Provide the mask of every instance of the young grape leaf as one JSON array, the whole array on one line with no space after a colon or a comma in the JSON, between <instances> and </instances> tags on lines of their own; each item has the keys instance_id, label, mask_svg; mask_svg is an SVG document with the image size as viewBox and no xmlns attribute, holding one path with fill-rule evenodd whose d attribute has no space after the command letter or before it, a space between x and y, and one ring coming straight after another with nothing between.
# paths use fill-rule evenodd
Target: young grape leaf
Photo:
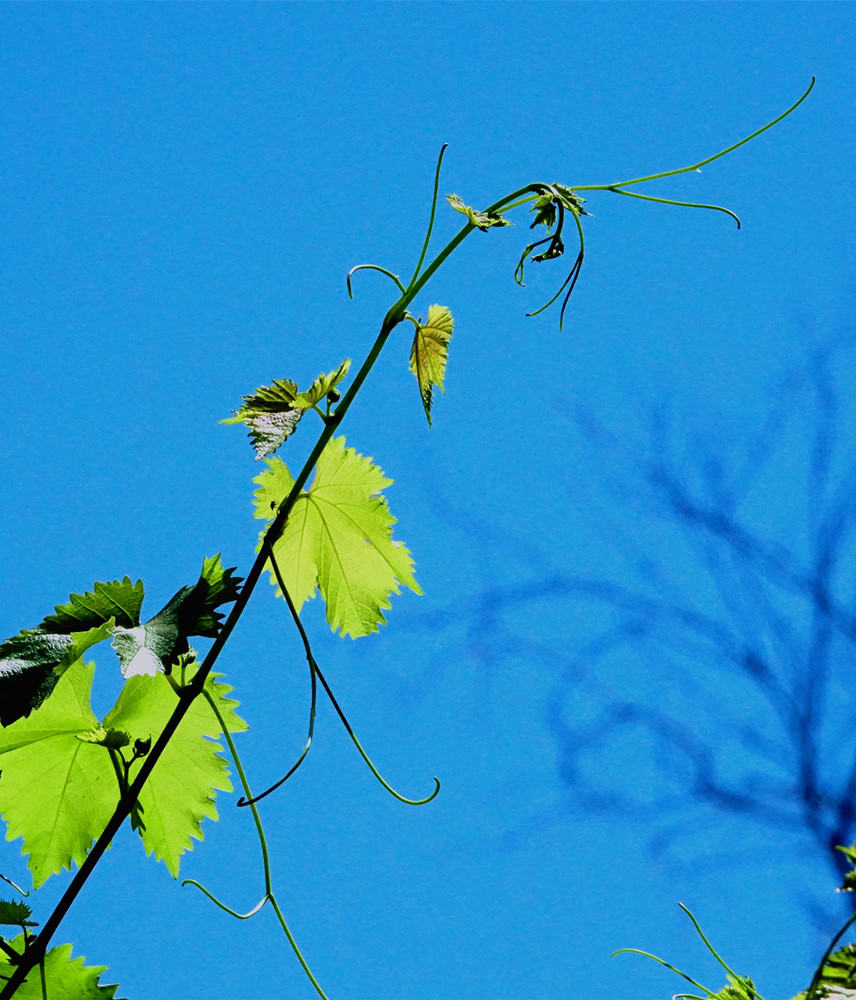
<instances>
[{"instance_id":1,"label":"young grape leaf","mask_svg":"<svg viewBox=\"0 0 856 1000\"><path fill-rule=\"evenodd\" d=\"M46 954L43 965L44 973L44 991L42 981L42 970L37 966L15 993L15 1000L43 1000L44 996L52 999L73 998L77 1000L116 1000L117 985L103 986L99 984L99 977L107 970L107 966L95 967L86 967L84 957L72 958L72 944L64 944L51 948ZM15 969L4 952L0 951L0 976L5 980L12 976ZM22 933L8 944L20 954L24 951L25 939Z\"/></svg>"},{"instance_id":2,"label":"young grape leaf","mask_svg":"<svg viewBox=\"0 0 856 1000\"><path fill-rule=\"evenodd\" d=\"M30 907L19 901L0 900L0 924L7 925L16 925L22 927L33 927L38 924L28 919L32 913Z\"/></svg>"},{"instance_id":3,"label":"young grape leaf","mask_svg":"<svg viewBox=\"0 0 856 1000\"><path fill-rule=\"evenodd\" d=\"M214 740L221 735L220 725L206 699L200 695L192 704L143 787L139 800L142 822L139 830L147 853L163 861L174 877L178 876L180 855L193 847L191 838L202 839L201 821L206 817L217 820L217 811L214 803L217 790L232 791L227 764L217 751L223 749ZM162 674L153 677L137 676L127 681L114 707L102 722L105 728L123 731L138 739L158 738L176 704L176 693ZM205 683L205 690L214 698L230 732L245 731L249 727L235 712L237 702L227 697L231 688L210 674ZM131 767L131 780L139 767L139 763Z\"/></svg>"},{"instance_id":4,"label":"young grape leaf","mask_svg":"<svg viewBox=\"0 0 856 1000\"><path fill-rule=\"evenodd\" d=\"M66 669L94 644L109 637L112 618L83 632L59 633L46 631L42 625L22 632L0 643L0 726L7 726L28 715L48 698Z\"/></svg>"},{"instance_id":5,"label":"young grape leaf","mask_svg":"<svg viewBox=\"0 0 856 1000\"><path fill-rule=\"evenodd\" d=\"M492 227L510 226L511 222L502 216L497 214L477 211L466 205L457 194L449 194L446 199L453 209L467 216L468 220L482 231L486 231Z\"/></svg>"},{"instance_id":6,"label":"young grape leaf","mask_svg":"<svg viewBox=\"0 0 856 1000\"><path fill-rule=\"evenodd\" d=\"M320 456L311 488L298 497L281 536L273 544L275 557L294 605L298 609L315 594L316 583L326 604L328 622L332 630L356 637L374 632L385 620L381 609L390 609L389 594L399 592L399 582L421 594L413 575L413 562L407 547L391 538L394 520L380 491L392 483L371 460L346 447L344 437L333 438ZM261 487L256 492L256 517L271 520L275 510L293 486L291 474L281 459L272 459L263 473L254 480ZM272 566L270 579L279 591Z\"/></svg>"},{"instance_id":7,"label":"young grape leaf","mask_svg":"<svg viewBox=\"0 0 856 1000\"><path fill-rule=\"evenodd\" d=\"M432 304L429 308L427 322L423 325L420 321L416 329L410 357L410 367L417 379L424 408L429 425L432 423L431 412L433 387L437 386L444 393L444 376L448 353L448 347L454 325L452 314L447 307Z\"/></svg>"},{"instance_id":8,"label":"young grape leaf","mask_svg":"<svg viewBox=\"0 0 856 1000\"><path fill-rule=\"evenodd\" d=\"M835 951L826 961L823 966L815 995L816 1000L840 1000L856 997L856 944L849 944ZM806 1000L810 991L803 991L792 1000Z\"/></svg>"},{"instance_id":9,"label":"young grape leaf","mask_svg":"<svg viewBox=\"0 0 856 1000\"><path fill-rule=\"evenodd\" d=\"M557 210L553 193L549 190L541 193L534 203L530 211L536 213L535 219L529 228L533 229L539 225L545 225L548 231L555 225ZM583 206L585 201L568 187L555 182L552 186L558 195L563 207L577 215L588 215Z\"/></svg>"},{"instance_id":10,"label":"young grape leaf","mask_svg":"<svg viewBox=\"0 0 856 1000\"><path fill-rule=\"evenodd\" d=\"M188 650L187 637L196 635L216 637L223 616L215 608L237 599L241 579L233 576L234 569L224 569L219 554L204 561L200 577L195 585L182 588L158 614L144 624L132 628L116 627L112 628L113 646L119 657L123 676L152 675L170 668L178 656Z\"/></svg>"},{"instance_id":11,"label":"young grape leaf","mask_svg":"<svg viewBox=\"0 0 856 1000\"><path fill-rule=\"evenodd\" d=\"M351 364L350 359L346 359L335 371L327 374L322 373L315 379L307 391L298 395L298 401L303 404L305 408L310 408L320 402L344 379L348 372Z\"/></svg>"},{"instance_id":12,"label":"young grape leaf","mask_svg":"<svg viewBox=\"0 0 856 1000\"><path fill-rule=\"evenodd\" d=\"M143 582L139 580L134 584L126 575L123 580L109 583L95 582L92 591L83 595L72 594L67 604L56 606L54 614L46 617L38 627L44 631L65 634L87 630L111 621L123 627L133 627L140 623L140 611L144 596Z\"/></svg>"},{"instance_id":13,"label":"young grape leaf","mask_svg":"<svg viewBox=\"0 0 856 1000\"><path fill-rule=\"evenodd\" d=\"M220 422L226 424L245 423L249 429L249 434L256 452L257 461L276 452L294 431L304 412L316 405L342 381L350 368L350 360L346 360L333 372L319 375L305 393L299 392L296 383L287 379L274 381L272 386L261 386L253 394L243 397L244 403L234 416Z\"/></svg>"},{"instance_id":14,"label":"young grape leaf","mask_svg":"<svg viewBox=\"0 0 856 1000\"><path fill-rule=\"evenodd\" d=\"M51 697L27 718L18 720L0 732L0 812L7 824L7 839L24 838L23 853L28 855L36 889L64 867L70 869L72 861L81 864L93 842L105 827L119 800L119 787L107 749L77 738L99 725L88 700L95 666L78 661L71 665L57 682Z\"/></svg>"},{"instance_id":15,"label":"young grape leaf","mask_svg":"<svg viewBox=\"0 0 856 1000\"><path fill-rule=\"evenodd\" d=\"M751 978L727 974L728 984L715 994L710 995L709 1000L757 1000L758 996Z\"/></svg>"}]
</instances>

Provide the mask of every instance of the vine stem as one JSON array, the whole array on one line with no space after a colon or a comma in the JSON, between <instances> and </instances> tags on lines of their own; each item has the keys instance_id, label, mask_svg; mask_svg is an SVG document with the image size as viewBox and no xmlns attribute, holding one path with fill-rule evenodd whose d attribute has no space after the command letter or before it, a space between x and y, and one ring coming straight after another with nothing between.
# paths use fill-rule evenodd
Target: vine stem
<instances>
[{"instance_id":1,"label":"vine stem","mask_svg":"<svg viewBox=\"0 0 856 1000\"><path fill-rule=\"evenodd\" d=\"M182 691L175 709L142 764L138 773L55 907L0 994L0 1000L11 1000L31 970L42 961L53 936L105 852L130 814L145 783L194 700L200 693L223 648L242 615L267 562L267 545L263 544L222 627L194 677ZM264 539L271 545L281 534L291 510L327 444L340 424L378 358L395 327L403 320L408 306L442 264L476 227L468 222L443 249L419 277L415 279L388 311L373 345L353 381L328 419L290 492L280 505ZM528 187L498 202L499 206L533 189ZM284 923L281 913L275 905L280 921ZM290 940L290 933L283 927Z\"/></svg>"},{"instance_id":2,"label":"vine stem","mask_svg":"<svg viewBox=\"0 0 856 1000\"><path fill-rule=\"evenodd\" d=\"M409 305L436 272L457 248L477 227L468 221L420 274L419 270L426 254L433 226L442 150L435 175L435 188L428 230L419 263L409 284L386 314L374 343L355 378L331 415L326 418L324 428L289 493L280 505L245 581L231 611L194 677L182 691L175 709L142 764L136 777L120 800L113 814L38 935L33 940L12 976L0 992L0 1000L10 1000L31 970L43 960L49 943L71 906L124 822L131 813L144 785L192 703L203 690L204 683L242 614L260 578L267 559L267 549L281 534L291 510L327 444L340 424L396 326L404 319ZM810 86L798 101L774 120L733 145L691 166L608 185L577 187L573 190L611 190L617 193L619 188L696 170L744 145L789 115L810 93L815 81L814 76ZM487 214L497 213L530 194L540 194L552 186L545 184L530 184L500 199L486 209ZM400 279L381 268L372 268L387 274L401 290Z\"/></svg>"}]
</instances>

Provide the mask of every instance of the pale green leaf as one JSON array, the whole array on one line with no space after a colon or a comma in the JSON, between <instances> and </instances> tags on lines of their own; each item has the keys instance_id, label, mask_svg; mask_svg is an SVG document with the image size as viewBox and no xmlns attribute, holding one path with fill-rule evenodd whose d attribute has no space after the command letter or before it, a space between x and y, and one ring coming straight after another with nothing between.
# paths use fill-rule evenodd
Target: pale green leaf
<instances>
[{"instance_id":1,"label":"pale green leaf","mask_svg":"<svg viewBox=\"0 0 856 1000\"><path fill-rule=\"evenodd\" d=\"M451 207L457 211L467 216L469 221L483 231L487 231L490 227L502 227L511 225L510 221L502 216L497 214L478 211L467 205L463 201L457 194L448 194L447 200Z\"/></svg>"},{"instance_id":2,"label":"pale green leaf","mask_svg":"<svg viewBox=\"0 0 856 1000\"><path fill-rule=\"evenodd\" d=\"M306 392L299 392L296 383L287 379L274 381L271 386L260 386L254 393L243 397L243 404L233 417L220 421L226 424L244 423L249 429L249 434L255 450L257 460L271 455L278 450L295 430L305 411L315 406L339 384L348 372L351 360L346 360L334 371L317 377Z\"/></svg>"},{"instance_id":3,"label":"pale green leaf","mask_svg":"<svg viewBox=\"0 0 856 1000\"><path fill-rule=\"evenodd\" d=\"M315 592L316 583L324 600L331 629L355 637L375 632L385 620L381 610L390 609L389 594L398 592L400 583L421 594L413 575L413 563L407 547L391 538L394 521L381 491L392 483L375 464L345 445L345 438L332 438L319 459L312 487L297 499L280 538L274 542L274 554L290 595L298 611ZM256 480L260 487L256 494L256 516L270 520L294 482L288 470L280 460L274 459ZM277 585L273 570L270 566L272 584Z\"/></svg>"},{"instance_id":4,"label":"pale green leaf","mask_svg":"<svg viewBox=\"0 0 856 1000\"><path fill-rule=\"evenodd\" d=\"M327 374L322 373L314 380L308 391L299 394L299 400L304 404L305 408L309 408L321 402L329 393L335 389L348 373L351 364L350 359L346 359L335 371Z\"/></svg>"},{"instance_id":5,"label":"pale green leaf","mask_svg":"<svg viewBox=\"0 0 856 1000\"><path fill-rule=\"evenodd\" d=\"M431 414L432 398L434 385L444 393L444 377L449 345L454 325L452 314L448 308L440 305L430 305L426 324L417 324L410 357L410 367L417 379L421 397L429 425L432 421Z\"/></svg>"},{"instance_id":6,"label":"pale green leaf","mask_svg":"<svg viewBox=\"0 0 856 1000\"><path fill-rule=\"evenodd\" d=\"M180 857L187 850L192 849L192 838L202 839L201 821L205 818L217 819L215 803L216 791L232 791L227 764L218 752L222 747L212 740L221 735L219 723L206 699L200 695L192 704L150 775L140 794L137 825L147 853L163 861L174 877L178 876ZM104 728L120 730L139 740L157 739L176 706L177 696L166 677L159 673L154 677L136 676L127 681L116 704L103 721ZM214 697L230 731L244 731L248 726L235 712L237 702L227 697L230 687L209 675L204 688ZM142 763L138 762L131 769L131 780Z\"/></svg>"},{"instance_id":7,"label":"pale green leaf","mask_svg":"<svg viewBox=\"0 0 856 1000\"><path fill-rule=\"evenodd\" d=\"M85 957L72 958L72 944L64 944L48 950L43 963L43 969L37 966L15 993L15 1000L44 1000L45 995L50 1000L116 1000L117 985L101 986L98 980L108 967L85 967ZM4 953L0 951L0 978L9 979L15 970ZM19 954L24 952L25 939L22 933L8 944ZM41 976L44 975L44 991Z\"/></svg>"},{"instance_id":8,"label":"pale green leaf","mask_svg":"<svg viewBox=\"0 0 856 1000\"><path fill-rule=\"evenodd\" d=\"M36 888L40 886L49 876L82 861L108 821L119 800L119 786L106 748L77 738L99 726L88 701L95 665L76 661L59 679L51 697L27 718L20 720L0 731L0 812L7 824L7 840L21 837Z\"/></svg>"}]
</instances>

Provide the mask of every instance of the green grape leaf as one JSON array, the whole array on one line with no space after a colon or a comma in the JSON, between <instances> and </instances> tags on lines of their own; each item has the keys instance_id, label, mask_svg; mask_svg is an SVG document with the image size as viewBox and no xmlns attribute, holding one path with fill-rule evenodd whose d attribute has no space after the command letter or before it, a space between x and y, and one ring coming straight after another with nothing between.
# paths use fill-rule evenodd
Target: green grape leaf
<instances>
[{"instance_id":1,"label":"green grape leaf","mask_svg":"<svg viewBox=\"0 0 856 1000\"><path fill-rule=\"evenodd\" d=\"M470 223L485 231L492 227L511 226L510 221L498 214L477 211L466 205L457 194L448 194L447 200L451 207L457 211L467 216Z\"/></svg>"},{"instance_id":2,"label":"green grape leaf","mask_svg":"<svg viewBox=\"0 0 856 1000\"><path fill-rule=\"evenodd\" d=\"M122 673L126 678L166 671L175 663L177 657L188 650L187 637L195 635L213 637L217 635L222 617L215 609L223 604L232 602L237 598L241 579L233 576L234 569L223 569L219 554L204 561L200 577L195 585L182 588L158 614L144 624L131 628L117 626L112 629L113 646L119 656Z\"/></svg>"},{"instance_id":3,"label":"green grape leaf","mask_svg":"<svg viewBox=\"0 0 856 1000\"><path fill-rule=\"evenodd\" d=\"M346 359L335 371L327 374L322 373L315 379L307 391L299 394L298 399L306 409L316 405L324 399L329 393L335 389L348 373L351 363L350 359Z\"/></svg>"},{"instance_id":4,"label":"green grape leaf","mask_svg":"<svg viewBox=\"0 0 856 1000\"><path fill-rule=\"evenodd\" d=\"M140 623L140 611L144 596L143 582L139 580L134 584L126 575L123 580L109 583L95 582L92 591L83 595L72 594L67 604L57 606L54 614L46 617L39 627L48 632L67 634L88 630L110 621L125 627L134 627Z\"/></svg>"},{"instance_id":5,"label":"green grape leaf","mask_svg":"<svg viewBox=\"0 0 856 1000\"><path fill-rule=\"evenodd\" d=\"M817 989L814 995L817 1000L842 1000L856 997L856 944L849 944L835 951L824 963ZM794 1000L806 1000L809 991L805 990L792 999Z\"/></svg>"},{"instance_id":6,"label":"green grape leaf","mask_svg":"<svg viewBox=\"0 0 856 1000\"><path fill-rule=\"evenodd\" d=\"M244 403L234 416L220 422L226 424L243 423L247 425L257 460L271 455L278 450L295 430L304 412L316 405L342 381L350 368L350 360L346 360L333 372L319 375L306 392L299 392L296 383L287 379L275 380L271 386L260 386L254 393L243 397Z\"/></svg>"},{"instance_id":7,"label":"green grape leaf","mask_svg":"<svg viewBox=\"0 0 856 1000\"><path fill-rule=\"evenodd\" d=\"M535 213L535 218L529 227L533 229L540 225L546 225L548 232L555 225L557 216L556 199L552 191L546 190L537 197L530 211ZM577 195L569 187L555 182L552 187L558 196L563 208L577 215L588 215L583 206L585 200ZM558 252L552 256L561 256Z\"/></svg>"},{"instance_id":8,"label":"green grape leaf","mask_svg":"<svg viewBox=\"0 0 856 1000\"><path fill-rule=\"evenodd\" d=\"M281 536L272 545L285 584L297 610L315 594L316 584L326 604L327 620L332 630L357 638L375 631L385 620L381 609L390 609L389 594L399 592L399 582L417 593L422 592L414 578L412 556L403 544L392 539L393 518L381 491L392 482L369 460L346 446L344 437L332 438L319 459L311 488L298 497ZM261 487L256 492L256 517L271 520L276 509L293 486L292 474L280 459L267 460L268 468L254 480ZM272 583L278 588L273 568L269 566Z\"/></svg>"},{"instance_id":9,"label":"green grape leaf","mask_svg":"<svg viewBox=\"0 0 856 1000\"><path fill-rule=\"evenodd\" d=\"M120 791L108 751L101 746L77 738L99 726L88 701L95 667L79 660L70 666L57 682L51 697L27 718L18 720L0 731L0 812L7 824L7 839L24 838L23 853L29 855L28 863L37 889L49 876L71 866L72 860L80 866L93 842L102 831L118 803Z\"/></svg>"},{"instance_id":10,"label":"green grape leaf","mask_svg":"<svg viewBox=\"0 0 856 1000\"><path fill-rule=\"evenodd\" d=\"M72 944L64 944L48 950L43 963L44 977L44 992L42 981L42 970L37 966L15 993L15 1000L42 1000L46 996L52 999L73 998L77 1000L116 1000L117 985L103 986L99 984L99 977L107 970L107 966L85 967L83 957L72 958ZM5 953L0 950L0 975L4 980L10 978L15 970ZM24 952L25 940L23 933L8 944L20 954Z\"/></svg>"},{"instance_id":11,"label":"green grape leaf","mask_svg":"<svg viewBox=\"0 0 856 1000\"><path fill-rule=\"evenodd\" d=\"M147 853L164 862L173 876L178 877L180 856L193 847L191 838L202 840L201 821L205 818L217 819L215 799L217 790L232 791L227 764L218 752L222 749L214 740L221 735L220 725L207 700L201 694L191 705L141 791L139 831ZM137 676L127 681L114 707L104 720L104 727L121 730L142 741L160 735L176 704L177 696L167 679L160 674L154 677ZM231 688L210 674L203 687L216 702L231 733L245 730L249 727L235 712L237 702L227 697ZM131 780L140 764L131 767Z\"/></svg>"},{"instance_id":12,"label":"green grape leaf","mask_svg":"<svg viewBox=\"0 0 856 1000\"><path fill-rule=\"evenodd\" d=\"M433 387L435 386L444 392L444 377L449 345L454 325L452 314L448 308L440 305L430 305L428 313L428 318L425 324L419 322L416 329L410 357L410 367L417 379L424 408L429 425L432 421L431 414Z\"/></svg>"},{"instance_id":13,"label":"green grape leaf","mask_svg":"<svg viewBox=\"0 0 856 1000\"><path fill-rule=\"evenodd\" d=\"M195 586L187 610L193 618L184 622L186 634L215 638L219 632L223 615L215 610L219 607L235 601L239 594L242 578L234 576L235 567L224 569L219 554L204 560L200 578Z\"/></svg>"},{"instance_id":14,"label":"green grape leaf","mask_svg":"<svg viewBox=\"0 0 856 1000\"><path fill-rule=\"evenodd\" d=\"M727 974L728 984L715 994L711 995L709 1000L758 1000L758 995L751 978Z\"/></svg>"},{"instance_id":15,"label":"green grape leaf","mask_svg":"<svg viewBox=\"0 0 856 1000\"><path fill-rule=\"evenodd\" d=\"M5 925L15 925L23 927L33 927L38 924L28 919L32 913L30 907L19 901L0 900L0 924Z\"/></svg>"},{"instance_id":16,"label":"green grape leaf","mask_svg":"<svg viewBox=\"0 0 856 1000\"><path fill-rule=\"evenodd\" d=\"M6 726L27 715L47 698L67 666L77 660L91 646L107 637L109 628L116 624L130 626L139 625L139 613L144 594L142 581L133 584L127 576L123 580L107 583L95 582L92 590L82 595L72 594L67 604L60 605L35 628L26 630L0 644L0 725Z\"/></svg>"},{"instance_id":17,"label":"green grape leaf","mask_svg":"<svg viewBox=\"0 0 856 1000\"><path fill-rule=\"evenodd\" d=\"M0 643L0 726L8 726L27 716L47 699L68 667L93 645L109 637L112 618L102 624L82 632L73 632L68 634L47 632L42 626L22 632Z\"/></svg>"},{"instance_id":18,"label":"green grape leaf","mask_svg":"<svg viewBox=\"0 0 856 1000\"><path fill-rule=\"evenodd\" d=\"M836 849L845 855L849 863L853 866L850 871L844 873L842 884L837 891L852 891L856 890L856 845L844 846L836 846Z\"/></svg>"}]
</instances>

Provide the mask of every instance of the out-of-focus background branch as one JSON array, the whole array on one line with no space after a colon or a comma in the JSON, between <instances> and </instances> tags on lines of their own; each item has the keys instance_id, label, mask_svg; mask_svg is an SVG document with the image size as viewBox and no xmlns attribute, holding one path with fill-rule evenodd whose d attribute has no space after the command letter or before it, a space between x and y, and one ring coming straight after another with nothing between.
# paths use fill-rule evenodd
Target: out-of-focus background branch
<instances>
[{"instance_id":1,"label":"out-of-focus background branch","mask_svg":"<svg viewBox=\"0 0 856 1000\"><path fill-rule=\"evenodd\" d=\"M772 387L767 413L756 425L728 426L717 413L673 403L656 405L636 429L610 428L591 407L572 407L574 430L588 448L600 477L555 503L582 502L598 520L609 572L593 577L550 566L549 555L522 543L510 549L529 569L532 581L507 587L487 582L466 612L465 648L490 674L511 658L527 658L555 676L545 714L558 748L557 764L565 794L551 818L579 810L633 818L661 860L737 864L756 856L759 833L773 853L807 853L836 879L847 866L836 846L856 840L856 735L852 724L856 654L856 543L856 401L852 397L853 333L812 350ZM536 641L525 623L535 607L549 605L559 623L570 612L587 627L544 629ZM796 892L821 925L830 918L831 896L811 896L807 887ZM484 525L469 528L482 534L481 551L499 543Z\"/></svg>"}]
</instances>

